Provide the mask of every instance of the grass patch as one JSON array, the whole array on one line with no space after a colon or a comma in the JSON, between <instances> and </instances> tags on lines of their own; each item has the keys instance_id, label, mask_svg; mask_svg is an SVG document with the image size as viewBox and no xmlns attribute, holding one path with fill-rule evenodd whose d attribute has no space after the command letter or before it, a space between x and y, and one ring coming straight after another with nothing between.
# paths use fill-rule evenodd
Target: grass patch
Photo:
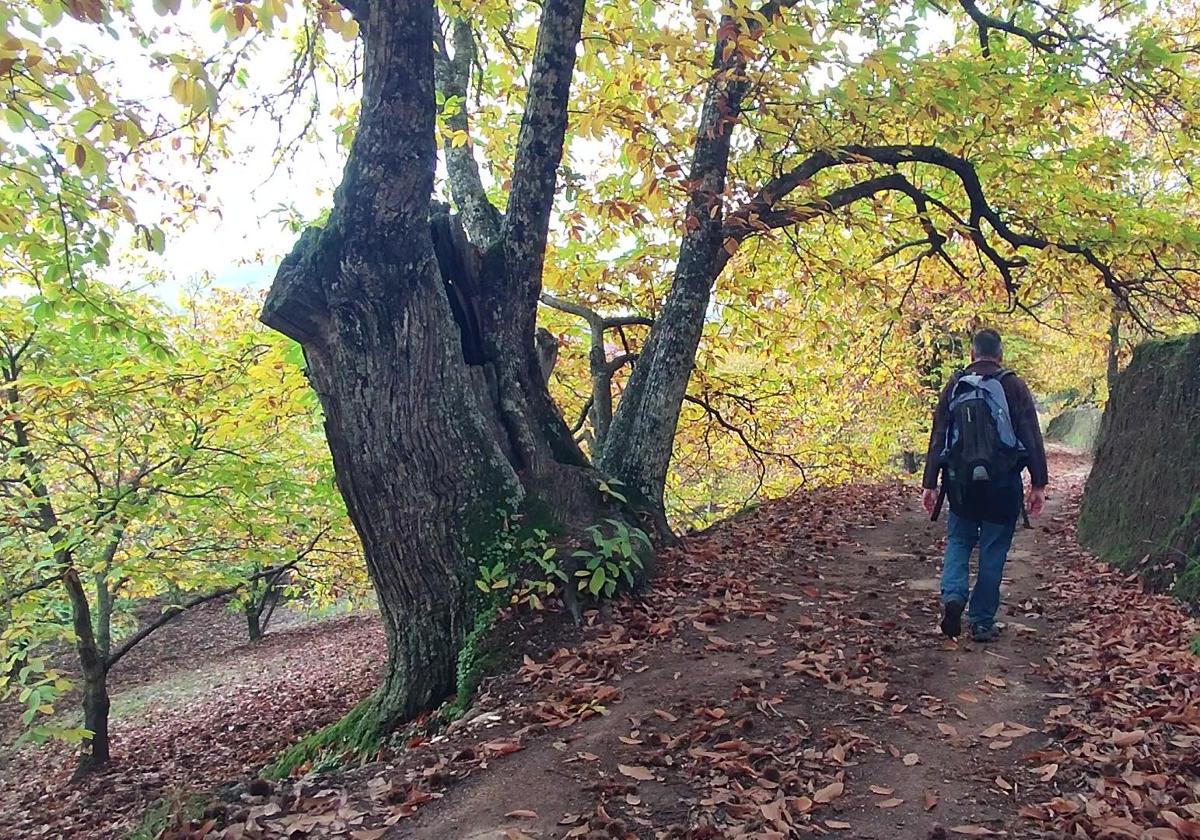
<instances>
[{"instance_id":1,"label":"grass patch","mask_svg":"<svg viewBox=\"0 0 1200 840\"><path fill-rule=\"evenodd\" d=\"M209 797L198 794L189 794L161 797L146 809L138 826L127 836L127 840L155 840L169 828L182 826L201 818L211 801Z\"/></svg>"}]
</instances>

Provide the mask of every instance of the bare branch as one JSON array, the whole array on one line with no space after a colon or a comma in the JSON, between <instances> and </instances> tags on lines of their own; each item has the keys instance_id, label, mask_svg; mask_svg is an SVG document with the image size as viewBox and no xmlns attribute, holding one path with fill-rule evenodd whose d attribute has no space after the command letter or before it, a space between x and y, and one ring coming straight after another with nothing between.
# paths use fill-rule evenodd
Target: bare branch
<instances>
[{"instance_id":1,"label":"bare branch","mask_svg":"<svg viewBox=\"0 0 1200 840\"><path fill-rule=\"evenodd\" d=\"M569 431L574 435L581 431L594 404L594 396L589 396L582 407L578 418Z\"/></svg>"},{"instance_id":2,"label":"bare branch","mask_svg":"<svg viewBox=\"0 0 1200 840\"><path fill-rule=\"evenodd\" d=\"M230 595L252 582L258 579L278 574L297 565L302 558L298 558L288 563L269 568L249 576L235 584L193 598L179 605L169 605L158 618L129 637L107 658L106 667L110 669L142 640L183 613L195 607L222 597Z\"/></svg>"},{"instance_id":3,"label":"bare branch","mask_svg":"<svg viewBox=\"0 0 1200 840\"><path fill-rule=\"evenodd\" d=\"M63 578L64 571L60 573L15 590L0 597L0 603L6 604L33 592L46 588L56 583Z\"/></svg>"},{"instance_id":4,"label":"bare branch","mask_svg":"<svg viewBox=\"0 0 1200 840\"><path fill-rule=\"evenodd\" d=\"M603 325L604 319L594 310L581 304L563 299L546 292L542 292L539 297L540 302L549 307L584 319L589 325L594 327Z\"/></svg>"}]
</instances>

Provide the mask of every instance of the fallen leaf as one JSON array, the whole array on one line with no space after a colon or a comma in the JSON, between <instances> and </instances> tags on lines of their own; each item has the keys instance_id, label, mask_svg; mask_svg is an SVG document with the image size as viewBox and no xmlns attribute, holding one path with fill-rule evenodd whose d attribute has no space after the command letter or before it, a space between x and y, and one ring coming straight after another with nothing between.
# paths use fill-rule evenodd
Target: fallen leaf
<instances>
[{"instance_id":1,"label":"fallen leaf","mask_svg":"<svg viewBox=\"0 0 1200 840\"><path fill-rule=\"evenodd\" d=\"M505 818L533 819L537 819L537 811L526 809L516 809L505 814Z\"/></svg>"},{"instance_id":2,"label":"fallen leaf","mask_svg":"<svg viewBox=\"0 0 1200 840\"><path fill-rule=\"evenodd\" d=\"M494 740L483 744L483 748L489 751L494 752L500 755L508 755L524 749L521 745L512 741L498 740Z\"/></svg>"},{"instance_id":3,"label":"fallen leaf","mask_svg":"<svg viewBox=\"0 0 1200 840\"><path fill-rule=\"evenodd\" d=\"M618 771L625 776L642 781L647 781L654 780L655 776L653 772L644 767L618 764Z\"/></svg>"},{"instance_id":4,"label":"fallen leaf","mask_svg":"<svg viewBox=\"0 0 1200 840\"><path fill-rule=\"evenodd\" d=\"M1119 747L1127 747L1143 742L1147 737L1146 730L1136 729L1129 732L1121 732L1114 734L1112 740L1114 744Z\"/></svg>"},{"instance_id":5,"label":"fallen leaf","mask_svg":"<svg viewBox=\"0 0 1200 840\"><path fill-rule=\"evenodd\" d=\"M827 803L842 796L845 787L841 781L836 781L822 788L815 793L812 798L814 802L821 804Z\"/></svg>"},{"instance_id":6,"label":"fallen leaf","mask_svg":"<svg viewBox=\"0 0 1200 840\"><path fill-rule=\"evenodd\" d=\"M877 803L877 807L887 809L894 808L904 803L904 799L894 798L890 798Z\"/></svg>"}]
</instances>

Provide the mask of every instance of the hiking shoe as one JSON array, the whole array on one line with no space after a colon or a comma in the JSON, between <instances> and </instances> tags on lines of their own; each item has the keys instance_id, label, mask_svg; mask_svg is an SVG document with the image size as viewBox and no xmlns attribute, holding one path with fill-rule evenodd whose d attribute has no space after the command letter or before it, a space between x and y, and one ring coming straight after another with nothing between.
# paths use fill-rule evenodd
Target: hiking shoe
<instances>
[{"instance_id":1,"label":"hiking shoe","mask_svg":"<svg viewBox=\"0 0 1200 840\"><path fill-rule=\"evenodd\" d=\"M950 638L957 638L962 633L961 616L966 604L959 600L951 600L944 603L943 614L940 626L943 633Z\"/></svg>"},{"instance_id":2,"label":"hiking shoe","mask_svg":"<svg viewBox=\"0 0 1200 840\"><path fill-rule=\"evenodd\" d=\"M986 626L972 626L971 633L973 641L980 643L989 643L998 640L998 631L994 625Z\"/></svg>"}]
</instances>

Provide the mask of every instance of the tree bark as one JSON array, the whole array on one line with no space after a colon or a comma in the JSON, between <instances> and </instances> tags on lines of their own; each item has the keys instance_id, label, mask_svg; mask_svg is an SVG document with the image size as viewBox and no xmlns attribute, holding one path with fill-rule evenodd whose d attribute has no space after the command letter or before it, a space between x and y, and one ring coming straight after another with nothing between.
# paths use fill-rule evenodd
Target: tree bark
<instances>
[{"instance_id":1,"label":"tree bark","mask_svg":"<svg viewBox=\"0 0 1200 840\"><path fill-rule=\"evenodd\" d=\"M108 763L110 759L109 719L110 701L107 689L107 670L102 669L85 674L82 702L84 712L84 726L90 734L87 742L89 746L88 751L81 759L76 774L77 776Z\"/></svg>"},{"instance_id":2,"label":"tree bark","mask_svg":"<svg viewBox=\"0 0 1200 840\"><path fill-rule=\"evenodd\" d=\"M586 463L551 400L535 344L534 323L550 210L566 121L566 104L584 0L546 0L536 48L527 108L519 138L511 196L500 240L483 250L468 241L459 222L431 205L436 153L434 134L434 6L429 0L363 4L364 88L360 122L329 221L323 230L308 230L281 266L263 309L262 321L303 344L310 382L320 397L338 485L362 543L387 633L390 658L372 717L381 732L436 705L454 690L457 652L472 620L469 597L476 571L470 554L489 539L498 514L541 496L564 521L595 520L604 500L584 469Z\"/></svg>"},{"instance_id":3,"label":"tree bark","mask_svg":"<svg viewBox=\"0 0 1200 840\"><path fill-rule=\"evenodd\" d=\"M723 239L723 197L730 155L732 134L747 86L744 74L744 59L736 45L741 27L727 16L722 22L712 64L714 72L702 108L688 181L695 185L688 201L676 270L669 293L615 411L609 433L610 444L603 447L597 465L635 490L640 501L660 511L664 509L664 490L678 419L702 333Z\"/></svg>"},{"instance_id":4,"label":"tree bark","mask_svg":"<svg viewBox=\"0 0 1200 840\"><path fill-rule=\"evenodd\" d=\"M111 568L125 533L125 526L120 526L111 535L99 563L99 569L94 575L95 595L96 599L95 632L97 646L103 658L107 659L111 651L112 627L112 619L117 591L125 581L120 581L114 585L110 585Z\"/></svg>"},{"instance_id":5,"label":"tree bark","mask_svg":"<svg viewBox=\"0 0 1200 840\"><path fill-rule=\"evenodd\" d=\"M260 620L261 614L261 609L257 601L245 604L244 610L247 621L248 640L251 644L256 643L262 639L263 632Z\"/></svg>"},{"instance_id":6,"label":"tree bark","mask_svg":"<svg viewBox=\"0 0 1200 840\"><path fill-rule=\"evenodd\" d=\"M389 661L375 716L385 722L407 719L435 704L454 689L456 650L470 622L465 594L472 574L462 545L467 524L486 517L487 510L521 500L522 489L477 399L477 387L462 360L461 346L436 259L429 224L435 163L432 2L411 1L369 5L363 28L366 40L362 116L327 228L307 231L280 269L264 308L263 321L304 344L310 380L324 407L326 433L340 490L361 539L388 636Z\"/></svg>"},{"instance_id":7,"label":"tree bark","mask_svg":"<svg viewBox=\"0 0 1200 840\"><path fill-rule=\"evenodd\" d=\"M1106 377L1108 392L1111 396L1120 372L1121 331L1123 318L1122 306L1119 300L1114 300L1110 314L1110 324L1108 334Z\"/></svg>"},{"instance_id":8,"label":"tree bark","mask_svg":"<svg viewBox=\"0 0 1200 840\"><path fill-rule=\"evenodd\" d=\"M108 576L104 573L96 573L94 577L96 605L95 632L97 645L103 656L107 657L111 647L111 629L113 606L113 600L108 584Z\"/></svg>"},{"instance_id":9,"label":"tree bark","mask_svg":"<svg viewBox=\"0 0 1200 840\"><path fill-rule=\"evenodd\" d=\"M84 712L84 726L89 732L77 769L77 775L107 763L110 757L108 725L109 701L107 687L108 662L98 645L93 629L88 598L77 571L72 567L66 570L62 579L72 607L72 623L76 638L76 648L84 680L82 703Z\"/></svg>"}]
</instances>

